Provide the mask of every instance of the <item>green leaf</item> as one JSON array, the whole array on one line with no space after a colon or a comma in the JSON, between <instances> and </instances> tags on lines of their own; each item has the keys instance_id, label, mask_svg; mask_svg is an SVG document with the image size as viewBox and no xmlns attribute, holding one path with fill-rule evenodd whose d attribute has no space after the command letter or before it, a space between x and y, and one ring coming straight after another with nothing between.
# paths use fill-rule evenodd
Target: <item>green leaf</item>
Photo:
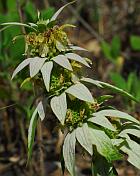
<instances>
[{"instance_id":1,"label":"green leaf","mask_svg":"<svg viewBox=\"0 0 140 176\"><path fill-rule=\"evenodd\" d=\"M51 99L51 106L52 110L58 119L63 125L65 120L67 110L67 106L66 95L67 94L63 93L59 96L56 96Z\"/></svg>"},{"instance_id":2,"label":"green leaf","mask_svg":"<svg viewBox=\"0 0 140 176\"><path fill-rule=\"evenodd\" d=\"M25 85L23 84L27 84L26 83L31 81L31 77L27 77L21 84L20 87L21 88Z\"/></svg>"},{"instance_id":3,"label":"green leaf","mask_svg":"<svg viewBox=\"0 0 140 176\"><path fill-rule=\"evenodd\" d=\"M127 90L127 87L125 79L118 73L111 73L111 79L115 85L119 88L126 90Z\"/></svg>"},{"instance_id":4,"label":"green leaf","mask_svg":"<svg viewBox=\"0 0 140 176\"><path fill-rule=\"evenodd\" d=\"M108 109L110 110L103 110L92 114L95 116L101 116L99 115L103 116L114 117L126 120L139 124L140 124L140 122L130 115L126 113L116 110L112 110Z\"/></svg>"},{"instance_id":5,"label":"green leaf","mask_svg":"<svg viewBox=\"0 0 140 176\"><path fill-rule=\"evenodd\" d=\"M78 55L74 53L68 53L64 55L69 59L79 62L88 67L90 67L88 63L87 63L85 59Z\"/></svg>"},{"instance_id":6,"label":"green leaf","mask_svg":"<svg viewBox=\"0 0 140 176\"><path fill-rule=\"evenodd\" d=\"M127 91L130 92L132 91L132 87L134 82L136 78L134 77L136 77L135 73L131 73L128 75L127 84Z\"/></svg>"},{"instance_id":7,"label":"green leaf","mask_svg":"<svg viewBox=\"0 0 140 176\"><path fill-rule=\"evenodd\" d=\"M107 59L110 59L108 60L115 62L113 61L114 59L111 54L111 47L107 42L103 41L101 44L101 46L103 53Z\"/></svg>"},{"instance_id":8,"label":"green leaf","mask_svg":"<svg viewBox=\"0 0 140 176\"><path fill-rule=\"evenodd\" d=\"M44 120L45 116L45 115L44 109L42 101L40 101L37 106L37 110L40 118L42 122Z\"/></svg>"},{"instance_id":9,"label":"green leaf","mask_svg":"<svg viewBox=\"0 0 140 176\"><path fill-rule=\"evenodd\" d=\"M99 81L91 79L92 78L87 78L83 77L80 81L81 81L93 84L97 86L102 88L102 86L99 82Z\"/></svg>"},{"instance_id":10,"label":"green leaf","mask_svg":"<svg viewBox=\"0 0 140 176\"><path fill-rule=\"evenodd\" d=\"M111 53L114 59L116 59L120 54L121 48L121 44L120 37L116 35L117 36L114 36L112 40L112 42L111 46L112 44L111 49Z\"/></svg>"},{"instance_id":11,"label":"green leaf","mask_svg":"<svg viewBox=\"0 0 140 176\"><path fill-rule=\"evenodd\" d=\"M91 140L93 145L95 145L97 149L98 152L103 156L110 162L112 161L121 159L122 156L121 155L117 149L118 148L114 147L112 143L110 138L106 135L104 131L96 129L94 129L90 127L89 126L88 132L89 130Z\"/></svg>"},{"instance_id":12,"label":"green leaf","mask_svg":"<svg viewBox=\"0 0 140 176\"><path fill-rule=\"evenodd\" d=\"M34 57L34 59L33 57L31 61L30 62L30 66L29 64L30 68L30 76L33 77L39 72L42 67L44 63L47 58Z\"/></svg>"},{"instance_id":13,"label":"green leaf","mask_svg":"<svg viewBox=\"0 0 140 176\"><path fill-rule=\"evenodd\" d=\"M92 144L90 139L88 130L88 126L85 122L82 127L78 127L76 130L76 137L81 146L91 155L93 154Z\"/></svg>"},{"instance_id":14,"label":"green leaf","mask_svg":"<svg viewBox=\"0 0 140 176\"><path fill-rule=\"evenodd\" d=\"M133 165L139 169L140 169L140 145L130 139L127 139L127 142L129 146L122 146L121 149L124 153L128 154L128 160L127 158L128 162L129 162Z\"/></svg>"},{"instance_id":15,"label":"green leaf","mask_svg":"<svg viewBox=\"0 0 140 176\"><path fill-rule=\"evenodd\" d=\"M139 51L140 49L140 37L138 36L132 35L130 38L130 42L132 49L137 50Z\"/></svg>"},{"instance_id":16,"label":"green leaf","mask_svg":"<svg viewBox=\"0 0 140 176\"><path fill-rule=\"evenodd\" d=\"M116 130L109 120L104 116L102 115L97 115L97 116L90 118L89 121L96 124L109 129L113 131L117 131Z\"/></svg>"},{"instance_id":17,"label":"green leaf","mask_svg":"<svg viewBox=\"0 0 140 176\"><path fill-rule=\"evenodd\" d=\"M71 176L75 176L75 143L76 145L75 131L71 132L73 133L68 133L66 137L65 138L63 148L63 155L65 163L65 165L71 175Z\"/></svg>"},{"instance_id":18,"label":"green leaf","mask_svg":"<svg viewBox=\"0 0 140 176\"><path fill-rule=\"evenodd\" d=\"M32 59L33 58L30 58L26 59L18 65L18 66L14 71L11 79L13 79L16 75L18 72L19 72L25 67L29 64Z\"/></svg>"},{"instance_id":19,"label":"green leaf","mask_svg":"<svg viewBox=\"0 0 140 176\"><path fill-rule=\"evenodd\" d=\"M80 83L76 83L78 84L73 85L66 90L65 92L70 94L79 99L84 101L91 102L92 102L93 104L94 100L90 92L87 87Z\"/></svg>"},{"instance_id":20,"label":"green leaf","mask_svg":"<svg viewBox=\"0 0 140 176\"><path fill-rule=\"evenodd\" d=\"M34 144L35 131L37 123L37 116L36 118L37 113L37 109L36 107L35 111L34 111L30 121L28 132L28 162L30 160L32 152L33 142Z\"/></svg>"},{"instance_id":21,"label":"green leaf","mask_svg":"<svg viewBox=\"0 0 140 176\"><path fill-rule=\"evenodd\" d=\"M17 26L22 26L27 27L36 31L37 31L35 28L27 24L16 22L6 22L8 23L4 23L0 24L2 26L7 26L8 29L8 27ZM3 27L0 31L0 32L4 29Z\"/></svg>"},{"instance_id":22,"label":"green leaf","mask_svg":"<svg viewBox=\"0 0 140 176\"><path fill-rule=\"evenodd\" d=\"M118 176L118 175L117 173L113 173L115 172L113 166L113 164L109 162L102 156L98 154L94 157L93 168L93 172L94 174L92 175L97 176Z\"/></svg>"},{"instance_id":23,"label":"green leaf","mask_svg":"<svg viewBox=\"0 0 140 176\"><path fill-rule=\"evenodd\" d=\"M35 4L29 1L28 1L25 6L24 9L25 14L30 17L30 20L33 20L35 22L37 20L37 16Z\"/></svg>"},{"instance_id":24,"label":"green leaf","mask_svg":"<svg viewBox=\"0 0 140 176\"><path fill-rule=\"evenodd\" d=\"M66 56L62 55L58 55L58 56L52 58L52 60L61 66L71 71L72 71L72 69L71 65Z\"/></svg>"},{"instance_id":25,"label":"green leaf","mask_svg":"<svg viewBox=\"0 0 140 176\"><path fill-rule=\"evenodd\" d=\"M111 95L102 95L104 96L99 96L97 99L97 101L99 104L104 103L104 102L109 100L110 99L114 97Z\"/></svg>"},{"instance_id":26,"label":"green leaf","mask_svg":"<svg viewBox=\"0 0 140 176\"><path fill-rule=\"evenodd\" d=\"M104 87L102 88L107 88L111 90L116 93L118 93L122 95L127 97L136 102L138 102L138 100L132 95L128 93L122 89L119 88L108 83L107 83L100 81L98 82Z\"/></svg>"},{"instance_id":27,"label":"green leaf","mask_svg":"<svg viewBox=\"0 0 140 176\"><path fill-rule=\"evenodd\" d=\"M69 5L75 2L76 1L71 1L73 2L68 3L60 8L52 17L50 20L51 21L57 20L56 19L63 9Z\"/></svg>"},{"instance_id":28,"label":"green leaf","mask_svg":"<svg viewBox=\"0 0 140 176\"><path fill-rule=\"evenodd\" d=\"M45 9L41 11L41 15L43 19L50 19L53 15L55 13L55 9L52 7L48 7L47 10Z\"/></svg>"},{"instance_id":29,"label":"green leaf","mask_svg":"<svg viewBox=\"0 0 140 176\"><path fill-rule=\"evenodd\" d=\"M51 72L53 68L53 63L51 60L50 62L46 62L41 69L41 71L43 78L44 83L48 92L49 92L50 84L50 80Z\"/></svg>"}]
</instances>

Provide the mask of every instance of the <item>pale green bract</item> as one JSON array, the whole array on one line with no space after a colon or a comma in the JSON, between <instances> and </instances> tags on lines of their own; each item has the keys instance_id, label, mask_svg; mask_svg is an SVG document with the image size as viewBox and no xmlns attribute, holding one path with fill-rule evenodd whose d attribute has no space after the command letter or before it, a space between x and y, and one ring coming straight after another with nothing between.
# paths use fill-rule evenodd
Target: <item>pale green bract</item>
<instances>
[{"instance_id":1,"label":"pale green bract","mask_svg":"<svg viewBox=\"0 0 140 176\"><path fill-rule=\"evenodd\" d=\"M66 95L67 94L63 93L59 96L56 96L52 98L50 103L51 105L51 107L54 113L58 119L62 124L64 124L67 110L67 106Z\"/></svg>"},{"instance_id":2,"label":"pale green bract","mask_svg":"<svg viewBox=\"0 0 140 176\"><path fill-rule=\"evenodd\" d=\"M62 55L58 55L58 56L52 58L52 60L58 64L59 65L71 71L73 70L71 65L69 61L66 57L67 56Z\"/></svg>"},{"instance_id":3,"label":"pale green bract","mask_svg":"<svg viewBox=\"0 0 140 176\"><path fill-rule=\"evenodd\" d=\"M76 176L75 173L75 143L76 145L75 131L71 132L73 133L68 133L66 137L65 138L63 146L63 155L65 163L65 165L71 175L72 176Z\"/></svg>"},{"instance_id":4,"label":"pale green bract","mask_svg":"<svg viewBox=\"0 0 140 176\"><path fill-rule=\"evenodd\" d=\"M49 92L50 86L50 82L51 72L53 68L53 63L51 60L50 62L46 62L41 69L41 71L44 83L48 92Z\"/></svg>"},{"instance_id":5,"label":"pale green bract","mask_svg":"<svg viewBox=\"0 0 140 176\"><path fill-rule=\"evenodd\" d=\"M65 92L70 94L79 99L85 101L92 103L94 102L94 100L90 92L87 87L80 83L76 83L78 84L73 85L66 90Z\"/></svg>"}]
</instances>

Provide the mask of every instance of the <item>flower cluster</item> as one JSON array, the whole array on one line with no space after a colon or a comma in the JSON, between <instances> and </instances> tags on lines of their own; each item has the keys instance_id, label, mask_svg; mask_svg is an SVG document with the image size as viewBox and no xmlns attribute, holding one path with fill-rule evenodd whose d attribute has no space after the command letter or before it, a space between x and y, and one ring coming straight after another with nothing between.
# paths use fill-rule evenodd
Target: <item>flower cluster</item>
<instances>
[{"instance_id":1,"label":"flower cluster","mask_svg":"<svg viewBox=\"0 0 140 176\"><path fill-rule=\"evenodd\" d=\"M55 25L55 26L41 33L31 32L30 33L26 35L26 43L28 47L28 50L32 56L36 56L37 55L41 57L48 57L50 58L56 55L60 52L65 51L68 45L68 38L66 32L63 31L64 27L62 26L58 27L60 26Z\"/></svg>"}]
</instances>

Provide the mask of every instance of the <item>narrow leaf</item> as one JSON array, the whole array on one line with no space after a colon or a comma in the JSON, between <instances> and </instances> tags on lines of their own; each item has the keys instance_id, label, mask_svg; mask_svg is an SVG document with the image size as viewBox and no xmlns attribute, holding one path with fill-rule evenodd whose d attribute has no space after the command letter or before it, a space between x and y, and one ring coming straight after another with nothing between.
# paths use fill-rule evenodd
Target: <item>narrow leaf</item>
<instances>
[{"instance_id":1,"label":"narrow leaf","mask_svg":"<svg viewBox=\"0 0 140 176\"><path fill-rule=\"evenodd\" d=\"M76 130L76 137L81 146L91 155L93 154L92 142L91 141L89 136L88 127L88 126L85 122L82 127L78 127Z\"/></svg>"},{"instance_id":2,"label":"narrow leaf","mask_svg":"<svg viewBox=\"0 0 140 176\"><path fill-rule=\"evenodd\" d=\"M140 122L130 115L126 113L116 110L103 110L98 112L97 112L92 115L96 116L100 116L101 115L110 117L114 117L127 120L135 123L140 124Z\"/></svg>"},{"instance_id":3,"label":"narrow leaf","mask_svg":"<svg viewBox=\"0 0 140 176\"><path fill-rule=\"evenodd\" d=\"M70 45L70 49L72 50L76 50L79 51L77 50L82 51L88 51L86 49L81 47L77 46Z\"/></svg>"},{"instance_id":4,"label":"narrow leaf","mask_svg":"<svg viewBox=\"0 0 140 176\"><path fill-rule=\"evenodd\" d=\"M50 85L50 81L51 73L53 67L53 63L51 60L50 62L46 62L41 69L41 72L43 77L44 83L48 92L49 92Z\"/></svg>"},{"instance_id":5,"label":"narrow leaf","mask_svg":"<svg viewBox=\"0 0 140 176\"><path fill-rule=\"evenodd\" d=\"M27 24L16 22L6 22L8 23L4 23L0 24L2 26L6 26L6 28L14 26L22 26L30 28L36 31L37 31L34 27Z\"/></svg>"},{"instance_id":6,"label":"narrow leaf","mask_svg":"<svg viewBox=\"0 0 140 176\"><path fill-rule=\"evenodd\" d=\"M32 58L27 58L29 59L26 59L18 65L18 66L14 71L11 79L13 79L16 75L18 72L19 72L31 62Z\"/></svg>"},{"instance_id":7,"label":"narrow leaf","mask_svg":"<svg viewBox=\"0 0 140 176\"><path fill-rule=\"evenodd\" d=\"M64 55L69 59L79 62L88 67L90 67L88 63L87 63L85 59L78 55L74 53L68 53Z\"/></svg>"},{"instance_id":8,"label":"narrow leaf","mask_svg":"<svg viewBox=\"0 0 140 176\"><path fill-rule=\"evenodd\" d=\"M53 58L54 63L55 62L61 66L71 71L72 71L72 68L70 63L66 56L62 55L59 55Z\"/></svg>"},{"instance_id":9,"label":"narrow leaf","mask_svg":"<svg viewBox=\"0 0 140 176\"><path fill-rule=\"evenodd\" d=\"M67 106L66 95L67 94L63 93L59 96L56 96L51 99L51 106L52 110L58 119L63 125L65 120L67 110Z\"/></svg>"},{"instance_id":10,"label":"narrow leaf","mask_svg":"<svg viewBox=\"0 0 140 176\"><path fill-rule=\"evenodd\" d=\"M124 136L126 134L131 134L139 138L140 138L140 129L126 129L122 131L121 132L119 135L120 136Z\"/></svg>"},{"instance_id":11,"label":"narrow leaf","mask_svg":"<svg viewBox=\"0 0 140 176\"><path fill-rule=\"evenodd\" d=\"M35 132L37 120L36 114L37 116L37 109L36 107L35 111L34 111L30 121L28 132L28 160L30 160L32 152L32 147L34 142Z\"/></svg>"},{"instance_id":12,"label":"narrow leaf","mask_svg":"<svg viewBox=\"0 0 140 176\"><path fill-rule=\"evenodd\" d=\"M86 78L84 77L80 80L82 81L93 84L97 86L102 88L102 86L99 82L99 81L91 79L92 78Z\"/></svg>"},{"instance_id":13,"label":"narrow leaf","mask_svg":"<svg viewBox=\"0 0 140 176\"><path fill-rule=\"evenodd\" d=\"M30 79L32 78L28 77L21 83L20 87L21 89L24 85L25 84L30 81L32 80Z\"/></svg>"},{"instance_id":14,"label":"narrow leaf","mask_svg":"<svg viewBox=\"0 0 140 176\"><path fill-rule=\"evenodd\" d=\"M118 93L131 99L134 101L138 102L138 100L132 95L122 89L119 88L108 83L103 82L99 81L99 83L104 87L102 88L107 88L111 90L116 93Z\"/></svg>"},{"instance_id":15,"label":"narrow leaf","mask_svg":"<svg viewBox=\"0 0 140 176\"><path fill-rule=\"evenodd\" d=\"M56 19L63 9L69 5L75 2L76 1L71 1L73 2L68 3L60 8L52 17L50 20L51 21L57 20Z\"/></svg>"},{"instance_id":16,"label":"narrow leaf","mask_svg":"<svg viewBox=\"0 0 140 176\"><path fill-rule=\"evenodd\" d=\"M44 121L45 115L43 104L41 100L37 106L37 109L39 116L42 122L43 119Z\"/></svg>"},{"instance_id":17,"label":"narrow leaf","mask_svg":"<svg viewBox=\"0 0 140 176\"><path fill-rule=\"evenodd\" d=\"M63 150L63 155L65 163L65 165L67 169L71 175L71 176L75 176L75 143L76 145L75 131L71 132L73 133L68 133L64 141Z\"/></svg>"},{"instance_id":18,"label":"narrow leaf","mask_svg":"<svg viewBox=\"0 0 140 176\"><path fill-rule=\"evenodd\" d=\"M93 104L94 100L90 92L87 87L80 83L76 83L78 84L73 85L66 90L66 92L74 96L79 99L84 101L91 102L92 102Z\"/></svg>"},{"instance_id":19,"label":"narrow leaf","mask_svg":"<svg viewBox=\"0 0 140 176\"><path fill-rule=\"evenodd\" d=\"M31 59L33 60L30 61L30 66L29 64L30 68L30 76L33 77L39 72L43 65L46 59L46 58L35 57Z\"/></svg>"},{"instance_id":20,"label":"narrow leaf","mask_svg":"<svg viewBox=\"0 0 140 176\"><path fill-rule=\"evenodd\" d=\"M89 121L96 124L109 129L113 131L117 131L116 130L109 120L104 116L102 115L97 115L97 116L90 118Z\"/></svg>"}]
</instances>

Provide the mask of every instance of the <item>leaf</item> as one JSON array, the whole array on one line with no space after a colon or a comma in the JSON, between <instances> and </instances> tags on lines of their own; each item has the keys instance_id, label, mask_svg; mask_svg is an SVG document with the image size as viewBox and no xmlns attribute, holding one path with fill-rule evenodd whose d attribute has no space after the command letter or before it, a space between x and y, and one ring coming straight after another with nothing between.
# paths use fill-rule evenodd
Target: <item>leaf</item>
<instances>
[{"instance_id":1,"label":"leaf","mask_svg":"<svg viewBox=\"0 0 140 176\"><path fill-rule=\"evenodd\" d=\"M122 131L121 132L119 135L120 136L124 136L126 134L131 134L139 138L140 138L140 129L126 129Z\"/></svg>"},{"instance_id":2,"label":"leaf","mask_svg":"<svg viewBox=\"0 0 140 176\"><path fill-rule=\"evenodd\" d=\"M36 118L37 113L37 109L36 107L35 111L34 111L30 121L28 132L28 162L30 160L32 152L32 147L34 142L35 132L36 127L37 123L37 116Z\"/></svg>"},{"instance_id":3,"label":"leaf","mask_svg":"<svg viewBox=\"0 0 140 176\"><path fill-rule=\"evenodd\" d=\"M84 48L77 46L69 45L71 50L86 51L89 51Z\"/></svg>"},{"instance_id":4,"label":"leaf","mask_svg":"<svg viewBox=\"0 0 140 176\"><path fill-rule=\"evenodd\" d=\"M81 146L91 155L93 154L93 150L91 141L89 135L88 130L88 126L85 122L82 127L78 127L76 130L76 137Z\"/></svg>"},{"instance_id":5,"label":"leaf","mask_svg":"<svg viewBox=\"0 0 140 176\"><path fill-rule=\"evenodd\" d=\"M74 53L68 53L64 55L69 59L79 62L88 67L90 67L88 63L87 63L85 59L78 55Z\"/></svg>"},{"instance_id":6,"label":"leaf","mask_svg":"<svg viewBox=\"0 0 140 176\"><path fill-rule=\"evenodd\" d=\"M50 81L51 73L53 67L53 63L51 60L50 62L46 62L41 69L41 71L43 78L44 83L48 92L49 92L50 85Z\"/></svg>"},{"instance_id":7,"label":"leaf","mask_svg":"<svg viewBox=\"0 0 140 176\"><path fill-rule=\"evenodd\" d=\"M89 121L96 124L109 129L113 131L117 131L116 130L109 120L104 116L102 115L97 115L97 116L90 118Z\"/></svg>"},{"instance_id":8,"label":"leaf","mask_svg":"<svg viewBox=\"0 0 140 176\"><path fill-rule=\"evenodd\" d=\"M68 27L69 29L69 27L73 28L77 27L71 24L62 24L64 25L60 26L60 28L58 29L63 30Z\"/></svg>"},{"instance_id":9,"label":"leaf","mask_svg":"<svg viewBox=\"0 0 140 176\"><path fill-rule=\"evenodd\" d=\"M132 91L132 87L136 79L136 74L132 72L128 75L127 84L127 91L130 92Z\"/></svg>"},{"instance_id":10,"label":"leaf","mask_svg":"<svg viewBox=\"0 0 140 176\"><path fill-rule=\"evenodd\" d=\"M97 86L102 88L102 86L99 82L99 81L91 79L92 78L86 78L84 77L80 80L82 81L93 84Z\"/></svg>"},{"instance_id":11,"label":"leaf","mask_svg":"<svg viewBox=\"0 0 140 176\"><path fill-rule=\"evenodd\" d=\"M61 53L61 51L65 51L65 47L62 43L57 40L56 41L56 47Z\"/></svg>"},{"instance_id":12,"label":"leaf","mask_svg":"<svg viewBox=\"0 0 140 176\"><path fill-rule=\"evenodd\" d=\"M75 176L75 143L76 145L75 131L71 132L73 133L68 133L64 141L63 150L63 155L65 163L65 165L67 169L71 175L71 176Z\"/></svg>"},{"instance_id":13,"label":"leaf","mask_svg":"<svg viewBox=\"0 0 140 176\"><path fill-rule=\"evenodd\" d=\"M132 49L137 50L139 51L140 49L140 37L138 36L132 35L130 38L130 42Z\"/></svg>"},{"instance_id":14,"label":"leaf","mask_svg":"<svg viewBox=\"0 0 140 176\"><path fill-rule=\"evenodd\" d=\"M118 93L129 98L134 101L138 102L138 100L132 95L128 93L122 89L119 88L108 83L107 83L100 81L98 82L101 84L103 88L107 88L111 90L116 93Z\"/></svg>"},{"instance_id":15,"label":"leaf","mask_svg":"<svg viewBox=\"0 0 140 176\"><path fill-rule=\"evenodd\" d=\"M6 22L8 23L4 23L0 24L2 26L6 26L6 28L14 26L22 26L30 28L36 31L37 31L35 28L27 24L16 22ZM0 32L2 31L1 29ZM2 29L3 29L3 28L2 27Z\"/></svg>"},{"instance_id":16,"label":"leaf","mask_svg":"<svg viewBox=\"0 0 140 176\"><path fill-rule=\"evenodd\" d=\"M75 2L76 1L71 1L73 2L68 3L60 8L52 17L50 20L51 21L57 20L56 19L63 9L69 5Z\"/></svg>"},{"instance_id":17,"label":"leaf","mask_svg":"<svg viewBox=\"0 0 140 176\"><path fill-rule=\"evenodd\" d=\"M102 115L103 116L114 117L126 120L139 124L140 124L140 122L130 115L126 113L122 112L118 110L104 110L100 111L92 114L95 116L99 116Z\"/></svg>"},{"instance_id":18,"label":"leaf","mask_svg":"<svg viewBox=\"0 0 140 176\"><path fill-rule=\"evenodd\" d=\"M109 100L110 99L114 97L111 95L102 95L104 96L100 96L97 98L97 102L100 104L104 103L104 102Z\"/></svg>"},{"instance_id":19,"label":"leaf","mask_svg":"<svg viewBox=\"0 0 140 176\"><path fill-rule=\"evenodd\" d=\"M122 146L121 149L124 153L128 154L128 160L127 158L128 162L129 162L133 165L139 169L140 169L140 145L130 139L127 139L127 142L129 146L130 147L126 146Z\"/></svg>"},{"instance_id":20,"label":"leaf","mask_svg":"<svg viewBox=\"0 0 140 176\"><path fill-rule=\"evenodd\" d=\"M41 100L37 106L37 109L39 116L42 122L44 120L45 116L45 114L43 104Z\"/></svg>"},{"instance_id":21,"label":"leaf","mask_svg":"<svg viewBox=\"0 0 140 176\"><path fill-rule=\"evenodd\" d=\"M23 85L32 80L30 79L32 78L28 77L21 83L20 88L24 87L23 86Z\"/></svg>"},{"instance_id":22,"label":"leaf","mask_svg":"<svg viewBox=\"0 0 140 176\"><path fill-rule=\"evenodd\" d=\"M56 96L51 99L51 106L52 110L58 119L63 125L65 120L67 110L67 106L66 95L67 94L63 93L59 96Z\"/></svg>"},{"instance_id":23,"label":"leaf","mask_svg":"<svg viewBox=\"0 0 140 176\"><path fill-rule=\"evenodd\" d=\"M28 133L28 161L30 160L32 152L32 148L34 140L36 126L37 124L37 113L38 113L41 120L43 120L45 118L45 114L42 101L40 101L37 106L32 115L29 126Z\"/></svg>"},{"instance_id":24,"label":"leaf","mask_svg":"<svg viewBox=\"0 0 140 176\"><path fill-rule=\"evenodd\" d=\"M46 58L35 57L31 59L33 60L30 61L30 66L29 64L30 68L30 76L33 77L39 72L43 65L46 59Z\"/></svg>"},{"instance_id":25,"label":"leaf","mask_svg":"<svg viewBox=\"0 0 140 176\"><path fill-rule=\"evenodd\" d=\"M112 40L112 42L111 46L112 44L111 49L111 53L115 60L120 54L121 48L121 44L120 37L116 35L117 36L114 36Z\"/></svg>"},{"instance_id":26,"label":"leaf","mask_svg":"<svg viewBox=\"0 0 140 176\"><path fill-rule=\"evenodd\" d=\"M108 59L113 62L114 62L114 59L111 54L111 47L107 42L103 41L101 44L101 46L103 53L107 59Z\"/></svg>"},{"instance_id":27,"label":"leaf","mask_svg":"<svg viewBox=\"0 0 140 176\"><path fill-rule=\"evenodd\" d=\"M98 176L116 176L119 175L113 172L115 172L113 166L113 164L109 162L102 156L98 154L98 155L95 156L94 161L92 165L93 165L93 175Z\"/></svg>"},{"instance_id":28,"label":"leaf","mask_svg":"<svg viewBox=\"0 0 140 176\"><path fill-rule=\"evenodd\" d=\"M118 73L111 73L111 79L115 85L119 88L126 90L127 88L126 82L124 78Z\"/></svg>"},{"instance_id":29,"label":"leaf","mask_svg":"<svg viewBox=\"0 0 140 176\"><path fill-rule=\"evenodd\" d=\"M90 92L87 88L87 87L80 83L76 83L78 84L73 85L66 90L65 92L66 92L74 96L79 99L84 101L91 102L92 102L93 104L94 100Z\"/></svg>"},{"instance_id":30,"label":"leaf","mask_svg":"<svg viewBox=\"0 0 140 176\"><path fill-rule=\"evenodd\" d=\"M11 79L13 79L16 75L18 72L19 72L25 67L29 64L32 59L33 58L30 58L26 59L18 65L18 66L14 71Z\"/></svg>"},{"instance_id":31,"label":"leaf","mask_svg":"<svg viewBox=\"0 0 140 176\"><path fill-rule=\"evenodd\" d=\"M61 66L71 71L72 71L72 68L70 63L66 57L67 56L62 55L58 55L58 56L52 58L52 60Z\"/></svg>"},{"instance_id":32,"label":"leaf","mask_svg":"<svg viewBox=\"0 0 140 176\"><path fill-rule=\"evenodd\" d=\"M117 148L113 146L110 138L106 135L104 131L91 128L90 126L88 130L89 131L91 140L93 145L95 145L97 149L98 152L103 156L110 162L112 161L121 159L122 156L121 155L117 149Z\"/></svg>"}]
</instances>

